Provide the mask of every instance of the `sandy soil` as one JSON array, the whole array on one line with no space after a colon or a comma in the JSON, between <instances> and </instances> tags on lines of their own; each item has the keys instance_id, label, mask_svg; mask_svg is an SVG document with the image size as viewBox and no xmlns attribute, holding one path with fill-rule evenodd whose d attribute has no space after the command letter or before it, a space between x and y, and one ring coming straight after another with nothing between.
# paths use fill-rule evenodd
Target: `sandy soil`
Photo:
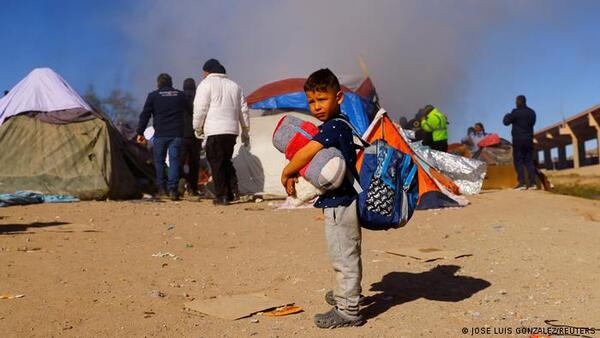
<instances>
[{"instance_id":1,"label":"sandy soil","mask_svg":"<svg viewBox=\"0 0 600 338\"><path fill-rule=\"evenodd\" d=\"M536 191L500 191L471 197L472 205L459 209L417 212L406 228L387 232L363 231L364 292L371 304L362 310L369 322L363 327L321 331L313 326L313 314L329 309L322 297L333 281L326 255L321 212L317 209L273 210L265 203L247 203L226 207L214 207L208 202L87 202L59 205L46 204L0 209L0 294L25 294L21 299L0 299L0 331L4 337L23 336L100 336L287 337L291 336L372 337L462 337L462 328L485 327L492 329L546 326L543 321L555 319L562 324L600 328L600 249L600 202ZM272 297L292 298L306 312L277 318L259 316L233 321L185 313L182 304L193 298L200 299L262 290ZM404 247L438 248L471 252L474 256L426 263L414 259L391 255L383 252ZM152 257L158 251L174 253L181 259Z\"/></svg>"}]
</instances>

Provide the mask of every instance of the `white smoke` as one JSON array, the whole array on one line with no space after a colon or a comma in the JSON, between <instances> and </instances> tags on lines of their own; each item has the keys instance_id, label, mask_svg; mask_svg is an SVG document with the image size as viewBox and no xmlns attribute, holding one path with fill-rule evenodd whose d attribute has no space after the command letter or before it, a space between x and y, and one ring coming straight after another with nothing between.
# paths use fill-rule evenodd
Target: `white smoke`
<instances>
[{"instance_id":1,"label":"white smoke","mask_svg":"<svg viewBox=\"0 0 600 338\"><path fill-rule=\"evenodd\" d=\"M247 94L264 84L289 77L305 77L317 68L330 67L337 75L362 73L357 60L362 55L380 95L382 105L396 116L412 117L417 109L427 104L433 104L449 115L452 129L462 130L466 124L475 122L459 111L471 74L471 65L478 56L489 35L509 24L523 20L523 28L557 19L567 3L551 3L547 1L419 1L330 1L314 0L292 1L206 1L187 0L174 1L150 0L142 2L136 16L123 23L124 30L131 41L130 55L133 66L134 93L141 95L153 89L157 74L167 72L173 75L177 88L187 76L201 80L203 62L210 58L217 58L224 64L230 77L240 83Z\"/></svg>"}]
</instances>

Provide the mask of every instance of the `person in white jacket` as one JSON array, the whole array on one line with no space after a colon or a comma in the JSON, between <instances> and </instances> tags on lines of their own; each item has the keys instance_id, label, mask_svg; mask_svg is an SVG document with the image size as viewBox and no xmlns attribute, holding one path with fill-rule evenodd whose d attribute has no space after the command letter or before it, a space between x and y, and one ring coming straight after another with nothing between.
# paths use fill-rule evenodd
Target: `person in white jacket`
<instances>
[{"instance_id":1,"label":"person in white jacket","mask_svg":"<svg viewBox=\"0 0 600 338\"><path fill-rule=\"evenodd\" d=\"M194 102L193 127L197 138L206 138L206 156L211 168L215 192L214 204L225 205L237 198L238 193L236 172L232 162L232 156L237 137L240 133L241 124L241 138L244 146L249 146L249 120L248 107L241 87L227 77L225 69L217 59L210 59L203 66L205 79L197 86Z\"/></svg>"}]
</instances>

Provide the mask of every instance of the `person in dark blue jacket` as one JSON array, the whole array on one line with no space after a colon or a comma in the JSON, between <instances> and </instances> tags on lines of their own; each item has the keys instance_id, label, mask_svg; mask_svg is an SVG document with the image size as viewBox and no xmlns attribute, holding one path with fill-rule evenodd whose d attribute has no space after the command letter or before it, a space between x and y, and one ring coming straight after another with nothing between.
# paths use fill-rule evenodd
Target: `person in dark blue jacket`
<instances>
[{"instance_id":1,"label":"person in dark blue jacket","mask_svg":"<svg viewBox=\"0 0 600 338\"><path fill-rule=\"evenodd\" d=\"M178 183L180 172L180 156L184 133L184 114L191 109L189 101L182 92L173 88L172 79L169 74L163 73L157 77L157 84L158 90L149 93L140 116L137 131L137 140L140 144L145 142L143 134L151 117L153 118L153 125L155 132L153 138L153 150L156 179L160 195L165 195L168 187L170 199L179 201ZM169 163L168 182L165 176L165 163L167 152L169 156Z\"/></svg>"},{"instance_id":2,"label":"person in dark blue jacket","mask_svg":"<svg viewBox=\"0 0 600 338\"><path fill-rule=\"evenodd\" d=\"M516 97L516 108L510 113L505 115L502 122L507 126L512 124L513 152L513 158L515 167L518 177L518 184L515 189L520 190L531 189L536 190L536 171L533 159L533 153L534 149L533 140L533 130L536 120L536 115L535 111L528 107L526 103L526 98L523 94ZM529 184L526 186L524 169L527 169Z\"/></svg>"}]
</instances>

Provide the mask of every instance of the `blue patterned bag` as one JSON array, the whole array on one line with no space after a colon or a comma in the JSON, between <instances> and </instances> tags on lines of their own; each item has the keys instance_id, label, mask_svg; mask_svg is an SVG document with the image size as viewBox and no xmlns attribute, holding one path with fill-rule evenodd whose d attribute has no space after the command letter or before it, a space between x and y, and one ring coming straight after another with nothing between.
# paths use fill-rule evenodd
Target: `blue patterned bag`
<instances>
[{"instance_id":1,"label":"blue patterned bag","mask_svg":"<svg viewBox=\"0 0 600 338\"><path fill-rule=\"evenodd\" d=\"M359 172L360 185L362 190L359 194L357 207L360 222L362 227L373 230L386 230L404 226L412 216L417 204L418 196L418 181L417 172L418 168L410 156L394 148L383 140L378 140L364 149L363 160Z\"/></svg>"}]
</instances>

